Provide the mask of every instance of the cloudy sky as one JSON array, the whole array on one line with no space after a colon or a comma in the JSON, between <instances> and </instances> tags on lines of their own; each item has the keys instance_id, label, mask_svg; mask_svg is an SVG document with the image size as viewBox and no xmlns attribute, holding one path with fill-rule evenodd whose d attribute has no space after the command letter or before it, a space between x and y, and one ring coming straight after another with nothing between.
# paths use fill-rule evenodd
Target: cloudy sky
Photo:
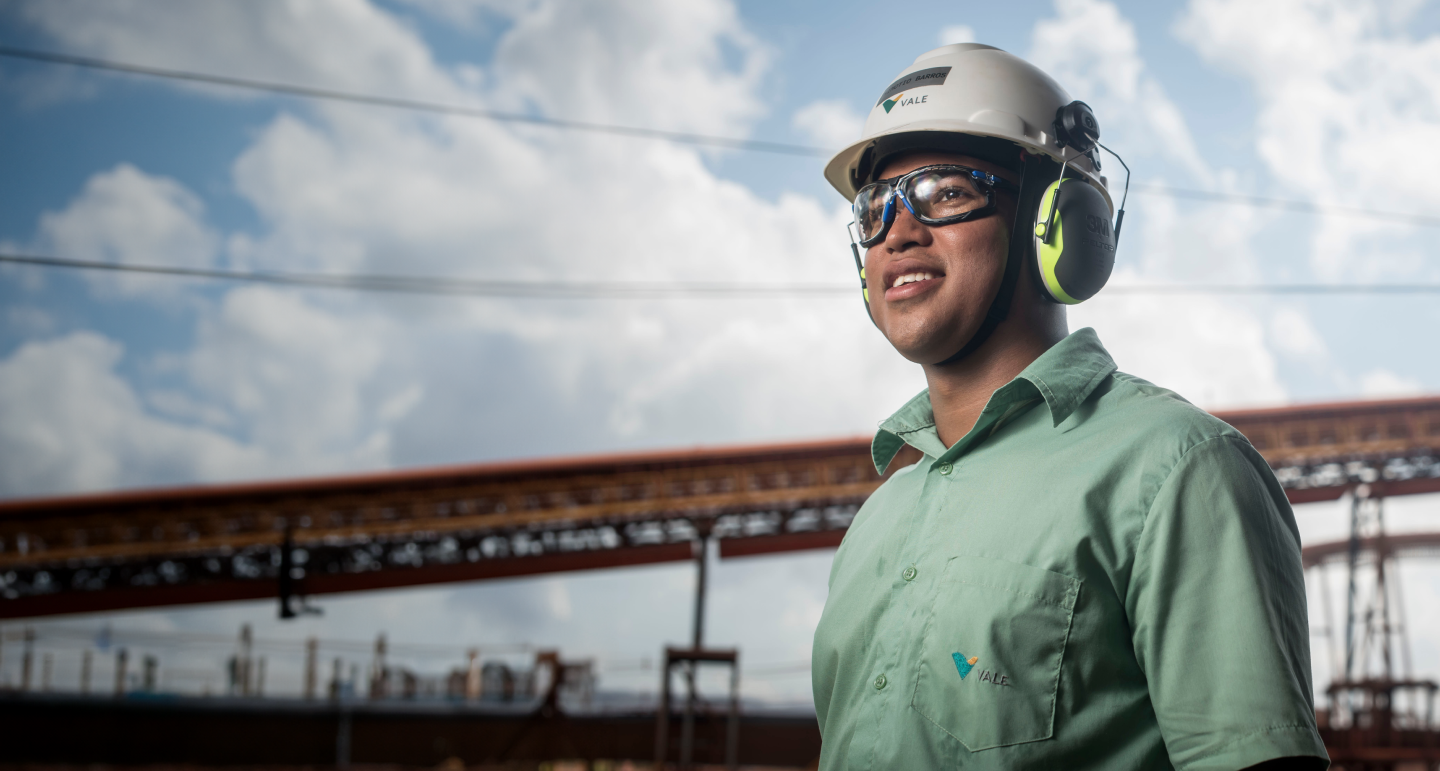
<instances>
[{"instance_id":1,"label":"cloudy sky","mask_svg":"<svg viewBox=\"0 0 1440 771\"><path fill-rule=\"evenodd\" d=\"M525 0L0 0L0 43L140 64L589 121L833 147L853 139L872 99L919 53L946 42L979 40L1029 58L1096 109L1106 138L1136 173L1114 283L1437 282L1432 228L1372 217L1303 214L1163 196L1145 185L1224 192L1404 214L1440 212L1440 3L1411 0L1198 0L1174 4L1072 0L978 4L914 2L888 15L869 3ZM864 434L924 384L871 328L857 298L591 300L418 298L54 271L0 264L0 497L635 449ZM749 153L250 93L0 58L0 251L147 264L318 272L388 273L535 281L853 282L844 202L821 180L822 159ZM1433 336L1440 310L1426 298L1159 296L1110 292L1071 312L1072 328L1094 326L1123 368L1215 408L1440 391ZM324 600L326 617L282 627L268 604L114 616L116 628L230 632L247 619L272 638L324 637L474 644L534 643L631 664L686 636L690 575L684 568L666 567ZM829 553L720 564L710 620L713 643L740 643L749 661L780 673L746 678L747 693L807 699L808 678L782 668L804 660L824 596ZM1339 509L1329 504L1296 512L1309 539L1334 533ZM1401 521L1424 527L1435 500L1394 502ZM1440 601L1433 574L1417 567L1410 602ZM1417 661L1440 670L1440 625L1417 644ZM655 676L615 662L606 683L634 688Z\"/></svg>"}]
</instances>

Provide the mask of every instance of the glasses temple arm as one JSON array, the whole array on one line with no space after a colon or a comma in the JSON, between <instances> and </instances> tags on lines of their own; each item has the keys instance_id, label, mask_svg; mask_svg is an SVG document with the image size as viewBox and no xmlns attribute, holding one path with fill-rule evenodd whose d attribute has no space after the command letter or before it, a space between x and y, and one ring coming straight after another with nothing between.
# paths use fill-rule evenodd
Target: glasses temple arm
<instances>
[{"instance_id":1,"label":"glasses temple arm","mask_svg":"<svg viewBox=\"0 0 1440 771\"><path fill-rule=\"evenodd\" d=\"M850 244L858 273L861 274L862 288L865 288L865 282L863 264L860 254L855 233L852 227L856 224L852 221L846 225L847 234L850 238Z\"/></svg>"}]
</instances>

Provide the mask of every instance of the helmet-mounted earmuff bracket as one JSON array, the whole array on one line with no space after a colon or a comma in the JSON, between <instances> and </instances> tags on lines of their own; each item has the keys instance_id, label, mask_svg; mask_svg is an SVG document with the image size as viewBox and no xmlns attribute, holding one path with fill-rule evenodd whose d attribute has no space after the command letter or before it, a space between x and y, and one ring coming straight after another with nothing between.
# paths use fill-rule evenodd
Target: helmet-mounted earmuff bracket
<instances>
[{"instance_id":1,"label":"helmet-mounted earmuff bracket","mask_svg":"<svg viewBox=\"0 0 1440 771\"><path fill-rule=\"evenodd\" d=\"M1073 148L1090 159L1096 172L1100 170L1097 149L1101 149L1115 157L1126 171L1126 179L1121 203L1116 215L1113 231L1117 246L1124 216L1125 204L1128 200L1128 186L1130 171L1121 157L1098 141L1100 130L1092 109L1084 102L1076 100L1058 109L1053 124L1057 144L1062 150L1067 146ZM1053 230L1053 222L1059 198L1058 192L1053 199L1050 213L1046 220L1046 231ZM1064 165L1059 180L1064 178ZM1050 237L1047 232L1046 239Z\"/></svg>"},{"instance_id":2,"label":"helmet-mounted earmuff bracket","mask_svg":"<svg viewBox=\"0 0 1440 771\"><path fill-rule=\"evenodd\" d=\"M1092 153L1098 141L1099 131L1098 123L1091 108L1084 102L1076 100L1058 109L1053 124L1057 144L1061 150L1062 162L1057 184L1062 187L1070 157L1063 152L1065 147L1073 147L1078 154L1094 159ZM1058 187L1051 197L1051 206L1043 222L1036 226L1036 235L1048 244L1053 241L1055 230L1055 218L1058 211L1061 192Z\"/></svg>"},{"instance_id":3,"label":"helmet-mounted earmuff bracket","mask_svg":"<svg viewBox=\"0 0 1440 771\"><path fill-rule=\"evenodd\" d=\"M1076 100L1058 109L1053 125L1059 148L1072 147L1079 153L1084 154L1088 153L1096 146L1100 132L1098 123L1091 109L1086 103Z\"/></svg>"}]
</instances>

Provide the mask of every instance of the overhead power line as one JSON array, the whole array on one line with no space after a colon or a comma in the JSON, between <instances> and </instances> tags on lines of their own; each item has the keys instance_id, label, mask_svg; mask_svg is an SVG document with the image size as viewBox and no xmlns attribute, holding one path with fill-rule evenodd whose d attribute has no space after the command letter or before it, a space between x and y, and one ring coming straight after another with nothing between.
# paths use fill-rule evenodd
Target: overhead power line
<instances>
[{"instance_id":1,"label":"overhead power line","mask_svg":"<svg viewBox=\"0 0 1440 771\"><path fill-rule=\"evenodd\" d=\"M1411 225L1430 227L1440 227L1440 216L1392 212L1343 206L1315 204L1310 202L1262 197L1243 194L1214 192L1170 187L1156 184L1137 183L1133 186L1137 192L1162 195L1174 198L1201 200L1218 203L1236 204L1259 208L1268 208L1310 214L1333 214L1345 216L1386 220Z\"/></svg>"},{"instance_id":2,"label":"overhead power line","mask_svg":"<svg viewBox=\"0 0 1440 771\"><path fill-rule=\"evenodd\" d=\"M56 268L106 271L335 289L429 295L571 299L770 296L818 296L854 294L858 288L831 284L755 284L720 282L659 282L511 281L459 278L371 274L324 274L281 272L254 272L67 259L43 256L0 253L0 263L14 263Z\"/></svg>"},{"instance_id":3,"label":"overhead power line","mask_svg":"<svg viewBox=\"0 0 1440 771\"><path fill-rule=\"evenodd\" d=\"M447 296L553 299L625 299L785 297L855 297L857 285L795 283L771 284L720 282L647 282L503 281L479 279L373 274L323 274L263 271L256 272L66 259L46 256L0 253L0 262L50 268L88 270L348 290ZM1194 284L1122 284L1106 287L1105 294L1147 295L1206 294L1231 295L1365 295L1440 294L1440 283L1418 284L1230 284L1202 283Z\"/></svg>"},{"instance_id":4,"label":"overhead power line","mask_svg":"<svg viewBox=\"0 0 1440 771\"><path fill-rule=\"evenodd\" d=\"M103 59L0 45L0 57L74 66L141 76L184 81L316 99L533 125L564 130L573 130L736 150L808 157L830 157L834 149L798 144L746 139L554 118L475 107L361 93L246 78L140 65ZM1171 197L1323 215L1327 214L1376 219L1424 227L1440 227L1440 216L1357 208L1259 196L1178 188L1164 185L1136 183L1139 192Z\"/></svg>"},{"instance_id":5,"label":"overhead power line","mask_svg":"<svg viewBox=\"0 0 1440 771\"><path fill-rule=\"evenodd\" d=\"M409 110L617 135L739 150L805 156L829 156L830 150L794 144L562 119L467 106L440 103L405 98L364 94L331 89L138 65L101 59L10 47L0 45L0 56L161 78L332 101L338 101Z\"/></svg>"}]
</instances>

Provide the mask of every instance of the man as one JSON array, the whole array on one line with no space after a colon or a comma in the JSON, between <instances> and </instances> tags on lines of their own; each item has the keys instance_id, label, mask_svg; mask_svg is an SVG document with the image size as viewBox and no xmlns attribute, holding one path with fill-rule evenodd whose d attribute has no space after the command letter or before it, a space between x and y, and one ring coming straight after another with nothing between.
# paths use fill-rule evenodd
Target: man
<instances>
[{"instance_id":1,"label":"man","mask_svg":"<svg viewBox=\"0 0 1440 771\"><path fill-rule=\"evenodd\" d=\"M813 679L824 769L1323 769L1329 764L1314 722L1307 617L1298 533L1286 497L1266 464L1241 434L1166 390L1118 371L1092 329L1068 334L1064 306L1094 294L1108 277L1114 248L1108 180L1100 175L1095 116L1029 63L988 46L961 44L930 51L902 74L872 110L863 139L831 160L826 178L854 203L868 309L875 324L903 357L922 366L929 388L880 425L872 448L881 473L905 444L924 456L895 474L863 505L834 559L828 600L813 643Z\"/></svg>"}]
</instances>

